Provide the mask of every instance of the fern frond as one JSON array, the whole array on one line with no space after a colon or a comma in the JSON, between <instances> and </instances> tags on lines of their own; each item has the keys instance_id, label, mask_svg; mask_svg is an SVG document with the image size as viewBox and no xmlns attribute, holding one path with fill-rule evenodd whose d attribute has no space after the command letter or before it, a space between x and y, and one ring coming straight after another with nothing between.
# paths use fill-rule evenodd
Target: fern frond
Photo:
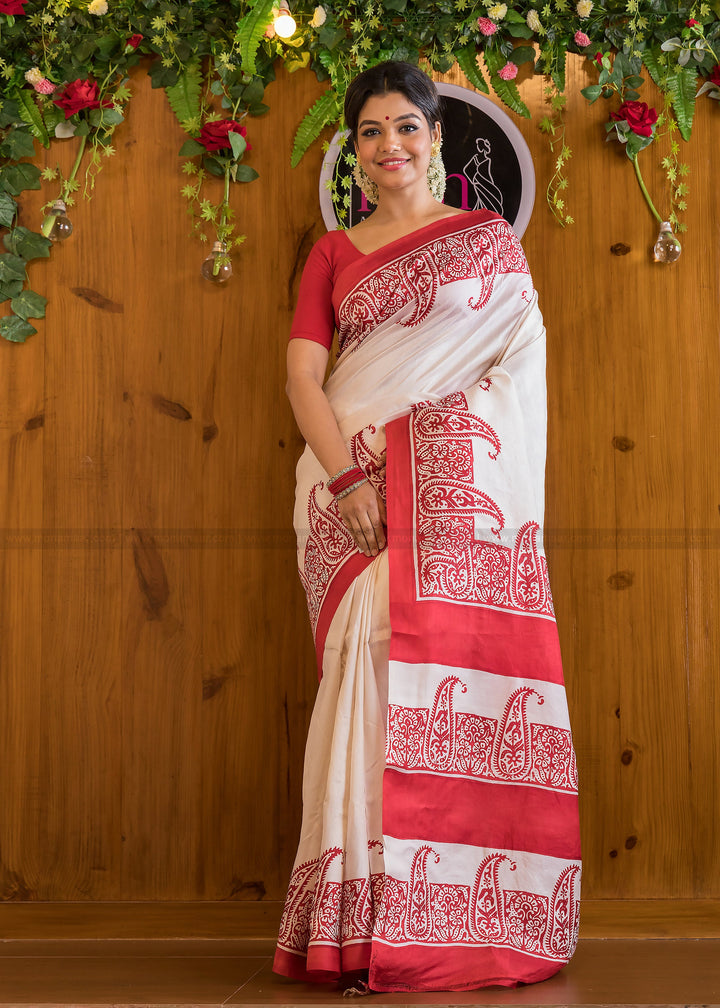
<instances>
[{"instance_id":1,"label":"fern frond","mask_svg":"<svg viewBox=\"0 0 720 1008\"><path fill-rule=\"evenodd\" d=\"M176 84L165 87L169 103L172 109L181 125L194 118L199 121L202 83L201 71L199 58L193 57L185 66Z\"/></svg>"},{"instance_id":2,"label":"fern frond","mask_svg":"<svg viewBox=\"0 0 720 1008\"><path fill-rule=\"evenodd\" d=\"M256 74L256 56L259 45L271 19L274 0L254 0L249 11L238 24L235 40L239 50L241 65L244 72L251 75Z\"/></svg>"},{"instance_id":3,"label":"fern frond","mask_svg":"<svg viewBox=\"0 0 720 1008\"><path fill-rule=\"evenodd\" d=\"M20 117L30 129L34 137L42 143L45 148L49 147L50 139L40 111L34 99L34 94L28 90L18 89L15 93Z\"/></svg>"},{"instance_id":4,"label":"fern frond","mask_svg":"<svg viewBox=\"0 0 720 1008\"><path fill-rule=\"evenodd\" d=\"M317 138L325 126L334 121L338 120L340 113L337 97L333 89L329 89L313 105L302 120L295 137L291 159L291 167L296 167L309 147Z\"/></svg>"},{"instance_id":5,"label":"fern frond","mask_svg":"<svg viewBox=\"0 0 720 1008\"><path fill-rule=\"evenodd\" d=\"M477 50L474 44L463 49L459 50L456 55L457 62L463 72L470 83L478 90L486 94L489 94L489 88L483 76L477 61Z\"/></svg>"}]
</instances>

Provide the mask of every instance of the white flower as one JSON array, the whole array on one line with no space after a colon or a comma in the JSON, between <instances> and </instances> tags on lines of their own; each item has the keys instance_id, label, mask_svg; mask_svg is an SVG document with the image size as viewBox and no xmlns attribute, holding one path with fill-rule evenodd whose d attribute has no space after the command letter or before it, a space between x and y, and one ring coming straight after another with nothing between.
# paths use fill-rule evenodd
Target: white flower
<instances>
[{"instance_id":1,"label":"white flower","mask_svg":"<svg viewBox=\"0 0 720 1008\"><path fill-rule=\"evenodd\" d=\"M576 10L579 17L582 19L588 18L594 6L593 0L579 0L576 6Z\"/></svg>"},{"instance_id":2,"label":"white flower","mask_svg":"<svg viewBox=\"0 0 720 1008\"><path fill-rule=\"evenodd\" d=\"M503 3L496 3L489 7L488 8L488 14L491 19L495 21L500 21L507 15L507 4Z\"/></svg>"},{"instance_id":3,"label":"white flower","mask_svg":"<svg viewBox=\"0 0 720 1008\"><path fill-rule=\"evenodd\" d=\"M536 9L532 9L527 13L526 22L528 26L533 32L538 33L542 31L542 25L538 13Z\"/></svg>"},{"instance_id":4,"label":"white flower","mask_svg":"<svg viewBox=\"0 0 720 1008\"><path fill-rule=\"evenodd\" d=\"M101 16L106 14L108 10L108 5L106 0L91 0L88 6L88 13Z\"/></svg>"},{"instance_id":5,"label":"white flower","mask_svg":"<svg viewBox=\"0 0 720 1008\"><path fill-rule=\"evenodd\" d=\"M26 81L33 86L44 79L42 72L36 67L32 67L25 72L24 76Z\"/></svg>"},{"instance_id":6,"label":"white flower","mask_svg":"<svg viewBox=\"0 0 720 1008\"><path fill-rule=\"evenodd\" d=\"M324 6L317 6L314 11L313 16L310 22L311 27L315 28L319 28L326 22L327 16Z\"/></svg>"}]
</instances>

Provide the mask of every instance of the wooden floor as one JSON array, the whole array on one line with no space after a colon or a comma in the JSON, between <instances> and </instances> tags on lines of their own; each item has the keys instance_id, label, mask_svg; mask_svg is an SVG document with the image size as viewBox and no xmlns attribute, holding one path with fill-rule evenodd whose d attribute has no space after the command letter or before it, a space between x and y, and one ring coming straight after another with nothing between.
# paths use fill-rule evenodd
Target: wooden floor
<instances>
[{"instance_id":1,"label":"wooden floor","mask_svg":"<svg viewBox=\"0 0 720 1008\"><path fill-rule=\"evenodd\" d=\"M172 940L94 939L19 940L0 940L0 1008L32 1005L36 1008L55 1006L148 1006L297 1005L348 1004L338 988L290 983L271 973L272 944L265 940L178 939ZM377 995L363 1001L370 1008L386 1005L499 1005L618 1006L720 1006L720 938L675 939L583 938L569 967L545 983L512 990L495 989L457 993Z\"/></svg>"}]
</instances>

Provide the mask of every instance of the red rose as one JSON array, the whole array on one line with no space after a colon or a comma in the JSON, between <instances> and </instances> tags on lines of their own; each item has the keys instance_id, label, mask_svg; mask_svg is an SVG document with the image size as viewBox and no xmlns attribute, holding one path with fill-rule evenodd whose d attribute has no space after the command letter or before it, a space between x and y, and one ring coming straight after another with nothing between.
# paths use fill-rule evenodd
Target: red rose
<instances>
[{"instance_id":1,"label":"red rose","mask_svg":"<svg viewBox=\"0 0 720 1008\"><path fill-rule=\"evenodd\" d=\"M685 25L688 27L694 27L700 24L700 22L692 18L686 20Z\"/></svg>"},{"instance_id":2,"label":"red rose","mask_svg":"<svg viewBox=\"0 0 720 1008\"><path fill-rule=\"evenodd\" d=\"M715 65L708 78L709 82L710 82L719 87L720 87L720 63Z\"/></svg>"},{"instance_id":3,"label":"red rose","mask_svg":"<svg viewBox=\"0 0 720 1008\"><path fill-rule=\"evenodd\" d=\"M143 38L142 34L135 33L128 38L125 45L126 50L131 49L136 49L139 45Z\"/></svg>"},{"instance_id":4,"label":"red rose","mask_svg":"<svg viewBox=\"0 0 720 1008\"><path fill-rule=\"evenodd\" d=\"M207 123L201 128L199 142L210 152L232 148L229 139L229 133L233 132L238 133L243 137L247 136L246 128L235 120L226 119ZM246 150L250 151L252 147L248 144Z\"/></svg>"},{"instance_id":5,"label":"red rose","mask_svg":"<svg viewBox=\"0 0 720 1008\"><path fill-rule=\"evenodd\" d=\"M89 79L85 80L78 79L67 84L60 93L53 101L58 106L64 110L66 119L70 118L73 114L85 109L93 109L112 106L112 102L108 100L100 102L99 88L97 83Z\"/></svg>"},{"instance_id":6,"label":"red rose","mask_svg":"<svg viewBox=\"0 0 720 1008\"><path fill-rule=\"evenodd\" d=\"M627 121L632 132L644 137L652 137L653 127L657 122L658 115L654 108L649 108L646 103L635 101L624 101L616 112L611 113L610 118L615 121Z\"/></svg>"},{"instance_id":7,"label":"red rose","mask_svg":"<svg viewBox=\"0 0 720 1008\"><path fill-rule=\"evenodd\" d=\"M0 0L0 13L10 15L24 15L25 13L24 7L28 0Z\"/></svg>"}]
</instances>

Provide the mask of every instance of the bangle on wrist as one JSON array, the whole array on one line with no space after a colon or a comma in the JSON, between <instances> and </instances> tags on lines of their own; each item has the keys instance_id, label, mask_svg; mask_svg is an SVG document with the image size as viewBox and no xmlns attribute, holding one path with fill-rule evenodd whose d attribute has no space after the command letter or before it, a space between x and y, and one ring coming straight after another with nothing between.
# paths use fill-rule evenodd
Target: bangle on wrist
<instances>
[{"instance_id":1,"label":"bangle on wrist","mask_svg":"<svg viewBox=\"0 0 720 1008\"><path fill-rule=\"evenodd\" d=\"M362 469L358 466L354 464L337 473L327 481L326 486L329 491L335 496L347 490L351 485L356 484L365 480L366 476Z\"/></svg>"},{"instance_id":2,"label":"bangle on wrist","mask_svg":"<svg viewBox=\"0 0 720 1008\"><path fill-rule=\"evenodd\" d=\"M336 500L339 501L361 486L369 480L364 475L361 479L354 482L349 486L334 494Z\"/></svg>"}]
</instances>

